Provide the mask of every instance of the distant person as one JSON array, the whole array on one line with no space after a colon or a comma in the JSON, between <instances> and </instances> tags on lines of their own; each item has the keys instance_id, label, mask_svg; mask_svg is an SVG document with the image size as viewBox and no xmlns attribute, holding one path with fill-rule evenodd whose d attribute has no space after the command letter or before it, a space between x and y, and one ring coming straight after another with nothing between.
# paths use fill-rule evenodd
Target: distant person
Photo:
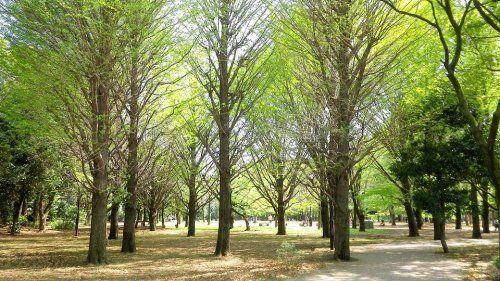
<instances>
[{"instance_id":1,"label":"distant person","mask_svg":"<svg viewBox=\"0 0 500 281\"><path fill-rule=\"evenodd\" d=\"M493 225L495 229L495 231L498 231L499 227L499 223L498 219L494 219L493 221Z\"/></svg>"},{"instance_id":2,"label":"distant person","mask_svg":"<svg viewBox=\"0 0 500 281\"><path fill-rule=\"evenodd\" d=\"M385 226L385 221L383 220L381 220L380 226L383 226L381 227Z\"/></svg>"}]
</instances>

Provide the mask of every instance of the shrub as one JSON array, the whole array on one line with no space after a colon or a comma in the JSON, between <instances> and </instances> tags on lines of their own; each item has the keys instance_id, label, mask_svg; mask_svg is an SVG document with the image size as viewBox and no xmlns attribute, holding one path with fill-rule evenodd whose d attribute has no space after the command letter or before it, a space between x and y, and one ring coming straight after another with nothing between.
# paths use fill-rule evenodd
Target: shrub
<instances>
[{"instance_id":1,"label":"shrub","mask_svg":"<svg viewBox=\"0 0 500 281\"><path fill-rule=\"evenodd\" d=\"M287 242L288 241L283 241L279 248L278 248L276 252L277 252L278 259L290 266L296 265L298 261L299 254L299 250L296 248L295 244Z\"/></svg>"},{"instance_id":2,"label":"shrub","mask_svg":"<svg viewBox=\"0 0 500 281\"><path fill-rule=\"evenodd\" d=\"M52 229L59 230L70 230L74 229L74 222L68 220L64 220L58 219L56 220L51 222L50 224L52 228Z\"/></svg>"}]
</instances>

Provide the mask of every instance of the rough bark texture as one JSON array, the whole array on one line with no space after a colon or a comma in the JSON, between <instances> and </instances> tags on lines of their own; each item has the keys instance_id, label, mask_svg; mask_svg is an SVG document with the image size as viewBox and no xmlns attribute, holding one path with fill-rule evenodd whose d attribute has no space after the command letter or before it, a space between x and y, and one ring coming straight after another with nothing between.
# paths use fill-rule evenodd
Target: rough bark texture
<instances>
[{"instance_id":1,"label":"rough bark texture","mask_svg":"<svg viewBox=\"0 0 500 281\"><path fill-rule=\"evenodd\" d=\"M445 238L445 214L443 213L441 214L433 215L434 227L434 240L440 240L443 250L444 254L449 252L447 244Z\"/></svg>"},{"instance_id":2,"label":"rough bark texture","mask_svg":"<svg viewBox=\"0 0 500 281\"><path fill-rule=\"evenodd\" d=\"M109 241L110 240L114 240L118 238L118 219L119 203L113 203L111 207L110 220L110 228L108 236Z\"/></svg>"},{"instance_id":3,"label":"rough bark texture","mask_svg":"<svg viewBox=\"0 0 500 281\"><path fill-rule=\"evenodd\" d=\"M22 203L24 199L24 193L23 193L18 200L15 201L13 209L13 214L12 225L10 230L10 234L13 235L15 235L17 231L17 224L18 224L22 206Z\"/></svg>"},{"instance_id":4,"label":"rough bark texture","mask_svg":"<svg viewBox=\"0 0 500 281\"><path fill-rule=\"evenodd\" d=\"M189 191L188 212L188 231L187 236L195 236L196 220L196 205L197 201L196 186L196 176L193 172L189 180Z\"/></svg>"},{"instance_id":5,"label":"rough bark texture","mask_svg":"<svg viewBox=\"0 0 500 281\"><path fill-rule=\"evenodd\" d=\"M89 249L87 259L88 263L97 264L106 263L106 246L107 242L106 235L106 225L107 217L106 213L107 205L107 195L104 191L98 192L95 190L92 194L92 208L91 221L90 238ZM98 183L99 185L103 183Z\"/></svg>"},{"instance_id":6,"label":"rough bark texture","mask_svg":"<svg viewBox=\"0 0 500 281\"><path fill-rule=\"evenodd\" d=\"M138 180L138 148L139 144L138 135L138 103L139 89L137 79L138 75L136 66L131 68L131 86L130 88L131 96L128 102L129 104L129 112L128 112L130 120L127 142L127 177L126 186L127 196L125 202L124 215L123 238L122 243L121 252L136 252L136 245L135 230L138 226L138 218L139 216L137 206L137 192L136 192Z\"/></svg>"},{"instance_id":7,"label":"rough bark texture","mask_svg":"<svg viewBox=\"0 0 500 281\"><path fill-rule=\"evenodd\" d=\"M472 221L472 228L473 226L472 237L474 239L482 239L480 226L479 211L478 200L477 189L475 186L471 186L470 194L470 198Z\"/></svg>"},{"instance_id":8,"label":"rough bark texture","mask_svg":"<svg viewBox=\"0 0 500 281\"><path fill-rule=\"evenodd\" d=\"M409 237L415 237L419 236L418 226L417 221L411 202L406 201L405 203L404 201L404 206L408 221Z\"/></svg>"},{"instance_id":9,"label":"rough bark texture","mask_svg":"<svg viewBox=\"0 0 500 281\"><path fill-rule=\"evenodd\" d=\"M483 192L481 192L482 202L481 216L482 218L482 232L485 233L490 233L489 226L489 211L488 194L484 187L483 188Z\"/></svg>"},{"instance_id":10,"label":"rough bark texture","mask_svg":"<svg viewBox=\"0 0 500 281\"><path fill-rule=\"evenodd\" d=\"M330 219L329 212L328 204L328 200L326 197L322 197L321 204L320 202L321 208L321 215L322 233L322 237L325 238L329 238L330 236L330 227L329 223Z\"/></svg>"},{"instance_id":11,"label":"rough bark texture","mask_svg":"<svg viewBox=\"0 0 500 281\"><path fill-rule=\"evenodd\" d=\"M228 0L222 1L222 9L220 17L221 28L220 47L218 51L219 81L219 118L218 126L219 148L219 222L216 247L214 254L218 256L225 256L229 253L230 245L229 240L230 236L232 207L231 198L231 171L230 148L230 141L231 131L230 133L229 85L228 62L229 58L228 54L229 24L230 13Z\"/></svg>"},{"instance_id":12,"label":"rough bark texture","mask_svg":"<svg viewBox=\"0 0 500 281\"><path fill-rule=\"evenodd\" d=\"M149 230L152 231L156 231L156 226L158 214L157 209L153 207L150 207L148 215L149 225Z\"/></svg>"},{"instance_id":13,"label":"rough bark texture","mask_svg":"<svg viewBox=\"0 0 500 281\"><path fill-rule=\"evenodd\" d=\"M278 194L277 203L277 208L276 213L278 232L277 230L277 235L286 235L286 231L285 212L285 208L284 197L285 195L283 190L284 178L280 177L277 181L276 184L277 196Z\"/></svg>"},{"instance_id":14,"label":"rough bark texture","mask_svg":"<svg viewBox=\"0 0 500 281\"><path fill-rule=\"evenodd\" d=\"M420 209L416 209L415 211L415 215L417 223L417 227L419 230L423 228L422 227L424 222L422 215L422 211Z\"/></svg>"},{"instance_id":15,"label":"rough bark texture","mask_svg":"<svg viewBox=\"0 0 500 281\"><path fill-rule=\"evenodd\" d=\"M462 217L461 206L458 204L456 204L455 209L455 229L462 229Z\"/></svg>"},{"instance_id":16,"label":"rough bark texture","mask_svg":"<svg viewBox=\"0 0 500 281\"><path fill-rule=\"evenodd\" d=\"M76 207L77 207L75 220L74 235L76 237L78 236L79 228L80 217L80 213L81 199L82 195L79 193L77 197Z\"/></svg>"}]
</instances>

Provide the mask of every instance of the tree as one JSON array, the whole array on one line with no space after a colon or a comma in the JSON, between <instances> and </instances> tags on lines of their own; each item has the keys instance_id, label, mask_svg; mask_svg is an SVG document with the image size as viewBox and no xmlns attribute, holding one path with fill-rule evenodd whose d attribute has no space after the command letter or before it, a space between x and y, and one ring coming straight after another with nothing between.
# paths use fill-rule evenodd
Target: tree
<instances>
[{"instance_id":1,"label":"tree","mask_svg":"<svg viewBox=\"0 0 500 281\"><path fill-rule=\"evenodd\" d=\"M231 225L231 181L234 177L233 167L238 160L241 152L237 147L243 125L241 121L243 115L251 108L253 103L261 93L259 86L263 78L260 71L263 66L262 60L258 58L267 46L268 40L268 12L264 3L260 1L238 0L200 0L194 2L194 10L198 13L192 16L200 33L199 47L205 61L193 60L192 64L194 72L199 83L205 90L203 97L217 127L218 145L217 153L207 146L209 153L219 173L219 225L215 255L227 256L229 249L229 237Z\"/></svg>"}]
</instances>

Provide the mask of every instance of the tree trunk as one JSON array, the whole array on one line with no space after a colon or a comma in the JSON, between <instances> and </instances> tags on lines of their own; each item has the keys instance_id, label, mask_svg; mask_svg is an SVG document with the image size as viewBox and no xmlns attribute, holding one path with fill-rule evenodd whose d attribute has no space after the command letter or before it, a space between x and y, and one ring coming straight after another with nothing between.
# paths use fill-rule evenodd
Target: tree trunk
<instances>
[{"instance_id":1,"label":"tree trunk","mask_svg":"<svg viewBox=\"0 0 500 281\"><path fill-rule=\"evenodd\" d=\"M358 217L360 226L359 230L360 232L364 232L366 231L365 226L364 219L365 221L365 216L361 209L359 207L359 202L355 195L355 194L351 187L351 197L352 197L354 213L353 220L355 220L355 217Z\"/></svg>"},{"instance_id":2,"label":"tree trunk","mask_svg":"<svg viewBox=\"0 0 500 281\"><path fill-rule=\"evenodd\" d=\"M329 238L330 236L330 227L329 223L330 219L329 213L328 200L326 196L323 196L320 203L321 207L321 215L322 233L322 237L325 238Z\"/></svg>"},{"instance_id":3,"label":"tree trunk","mask_svg":"<svg viewBox=\"0 0 500 281\"><path fill-rule=\"evenodd\" d=\"M87 263L100 264L106 262L106 247L107 241L106 237L107 207L107 196L105 188L94 188L92 195L92 208L91 221L90 236L89 249L87 259ZM95 185L99 187L106 186L106 179L98 176L96 180L97 181Z\"/></svg>"},{"instance_id":4,"label":"tree trunk","mask_svg":"<svg viewBox=\"0 0 500 281\"><path fill-rule=\"evenodd\" d=\"M479 213L478 200L477 189L475 185L471 185L470 201L471 203L472 224L473 229L472 236L473 239L481 239L481 233L480 224Z\"/></svg>"},{"instance_id":5,"label":"tree trunk","mask_svg":"<svg viewBox=\"0 0 500 281\"><path fill-rule=\"evenodd\" d=\"M11 235L15 235L16 234L18 229L17 230L20 215L22 207L22 203L25 197L24 192L20 195L20 198L16 201L15 201L13 209L13 213L12 226L10 232Z\"/></svg>"},{"instance_id":6,"label":"tree trunk","mask_svg":"<svg viewBox=\"0 0 500 281\"><path fill-rule=\"evenodd\" d=\"M146 208L146 204L144 204L143 209L142 217L141 226L143 229L146 225L146 221L148 220L148 216Z\"/></svg>"},{"instance_id":7,"label":"tree trunk","mask_svg":"<svg viewBox=\"0 0 500 281\"><path fill-rule=\"evenodd\" d=\"M33 209L32 218L33 216L33 220L32 224L34 228L35 227L37 226L39 222L38 217L39 219L39 201L41 200L41 196L39 195L38 194L33 202L32 209Z\"/></svg>"},{"instance_id":8,"label":"tree trunk","mask_svg":"<svg viewBox=\"0 0 500 281\"><path fill-rule=\"evenodd\" d=\"M334 208L332 200L329 200L329 230L330 246L330 250L334 250L334 238L335 234L334 213Z\"/></svg>"},{"instance_id":9,"label":"tree trunk","mask_svg":"<svg viewBox=\"0 0 500 281\"><path fill-rule=\"evenodd\" d=\"M162 228L166 228L165 221L164 210L166 209L163 207L162 206L161 215Z\"/></svg>"},{"instance_id":10,"label":"tree trunk","mask_svg":"<svg viewBox=\"0 0 500 281\"><path fill-rule=\"evenodd\" d=\"M118 219L119 203L113 203L111 207L110 220L110 228L108 236L108 240L113 240L117 239L118 235Z\"/></svg>"},{"instance_id":11,"label":"tree trunk","mask_svg":"<svg viewBox=\"0 0 500 281\"><path fill-rule=\"evenodd\" d=\"M74 231L74 236L77 237L78 235L79 229L80 213L81 197L82 195L78 191L76 206L77 207L76 212Z\"/></svg>"},{"instance_id":12,"label":"tree trunk","mask_svg":"<svg viewBox=\"0 0 500 281\"><path fill-rule=\"evenodd\" d=\"M197 201L196 186L196 178L194 173L192 173L189 180L189 192L188 213L188 231L187 235L188 237L195 236L196 218L196 205Z\"/></svg>"},{"instance_id":13,"label":"tree trunk","mask_svg":"<svg viewBox=\"0 0 500 281\"><path fill-rule=\"evenodd\" d=\"M415 212L415 216L417 224L417 227L419 230L422 229L423 224L424 222L422 216L422 212L421 210L417 208Z\"/></svg>"},{"instance_id":14,"label":"tree trunk","mask_svg":"<svg viewBox=\"0 0 500 281\"><path fill-rule=\"evenodd\" d=\"M439 214L435 214L433 215L434 229L434 240L440 240L443 250L444 253L448 253L449 251L445 238L445 217L444 210ZM442 207L444 207L444 204L442 204Z\"/></svg>"},{"instance_id":15,"label":"tree trunk","mask_svg":"<svg viewBox=\"0 0 500 281\"><path fill-rule=\"evenodd\" d=\"M209 200L208 202L207 211L207 225L211 225L211 202L213 201Z\"/></svg>"},{"instance_id":16,"label":"tree trunk","mask_svg":"<svg viewBox=\"0 0 500 281\"><path fill-rule=\"evenodd\" d=\"M411 203L407 200L405 200L404 205L405 210L408 220L409 237L415 237L419 236L418 226L416 217Z\"/></svg>"},{"instance_id":17,"label":"tree trunk","mask_svg":"<svg viewBox=\"0 0 500 281\"><path fill-rule=\"evenodd\" d=\"M189 224L189 218L187 214L184 216L184 227L186 227L187 228Z\"/></svg>"},{"instance_id":18,"label":"tree trunk","mask_svg":"<svg viewBox=\"0 0 500 281\"><path fill-rule=\"evenodd\" d=\"M251 230L250 228L250 224L248 219L247 216L243 216L243 218L245 222L245 231L249 231Z\"/></svg>"},{"instance_id":19,"label":"tree trunk","mask_svg":"<svg viewBox=\"0 0 500 281\"><path fill-rule=\"evenodd\" d=\"M277 224L278 228L277 235L286 235L285 209L284 196L283 188L284 178L279 178L276 183L277 193L277 210L276 214Z\"/></svg>"},{"instance_id":20,"label":"tree trunk","mask_svg":"<svg viewBox=\"0 0 500 281\"><path fill-rule=\"evenodd\" d=\"M156 231L157 213L157 209L153 207L150 207L149 210L149 230L152 231Z\"/></svg>"},{"instance_id":21,"label":"tree trunk","mask_svg":"<svg viewBox=\"0 0 500 281\"><path fill-rule=\"evenodd\" d=\"M176 213L176 223L175 227L178 228L179 228L181 221L181 216L178 210Z\"/></svg>"},{"instance_id":22,"label":"tree trunk","mask_svg":"<svg viewBox=\"0 0 500 281\"><path fill-rule=\"evenodd\" d=\"M455 213L455 229L462 229L462 219L461 206L458 204L456 204Z\"/></svg>"},{"instance_id":23,"label":"tree trunk","mask_svg":"<svg viewBox=\"0 0 500 281\"><path fill-rule=\"evenodd\" d=\"M28 200L27 197L25 197L22 203L21 215L24 216L28 215L27 214L28 201L27 203Z\"/></svg>"},{"instance_id":24,"label":"tree trunk","mask_svg":"<svg viewBox=\"0 0 500 281\"><path fill-rule=\"evenodd\" d=\"M354 209L352 212L352 224L351 228L356 229L357 227L357 220L358 220L356 211Z\"/></svg>"},{"instance_id":25,"label":"tree trunk","mask_svg":"<svg viewBox=\"0 0 500 281\"><path fill-rule=\"evenodd\" d=\"M136 211L137 211L135 223L135 229L137 229L139 225L140 220L142 212L142 208L137 208ZM134 232L134 237L135 235L135 230ZM134 240L135 242L135 239Z\"/></svg>"},{"instance_id":26,"label":"tree trunk","mask_svg":"<svg viewBox=\"0 0 500 281\"><path fill-rule=\"evenodd\" d=\"M350 260L349 234L350 228L348 202L349 204L349 193L348 174L346 171L342 171L334 178L338 179L334 182L334 199L336 204L334 204L334 223L334 258L341 260ZM342 151L347 154L348 150L348 141L343 143L343 147Z\"/></svg>"},{"instance_id":27,"label":"tree trunk","mask_svg":"<svg viewBox=\"0 0 500 281\"><path fill-rule=\"evenodd\" d=\"M46 227L46 221L50 211L55 197L55 193L50 193L47 203L44 208L43 205L43 196L40 197L39 206L39 213L38 211L39 217L39 231L45 231Z\"/></svg>"},{"instance_id":28,"label":"tree trunk","mask_svg":"<svg viewBox=\"0 0 500 281\"><path fill-rule=\"evenodd\" d=\"M481 215L482 219L482 229L483 233L490 233L489 226L489 211L488 194L486 189L487 187L488 186L484 187L483 185L483 192L481 192L482 202L482 211Z\"/></svg>"},{"instance_id":29,"label":"tree trunk","mask_svg":"<svg viewBox=\"0 0 500 281\"><path fill-rule=\"evenodd\" d=\"M392 226L396 226L396 216L394 210L394 206L391 205L389 208L390 217L391 223Z\"/></svg>"}]
</instances>

